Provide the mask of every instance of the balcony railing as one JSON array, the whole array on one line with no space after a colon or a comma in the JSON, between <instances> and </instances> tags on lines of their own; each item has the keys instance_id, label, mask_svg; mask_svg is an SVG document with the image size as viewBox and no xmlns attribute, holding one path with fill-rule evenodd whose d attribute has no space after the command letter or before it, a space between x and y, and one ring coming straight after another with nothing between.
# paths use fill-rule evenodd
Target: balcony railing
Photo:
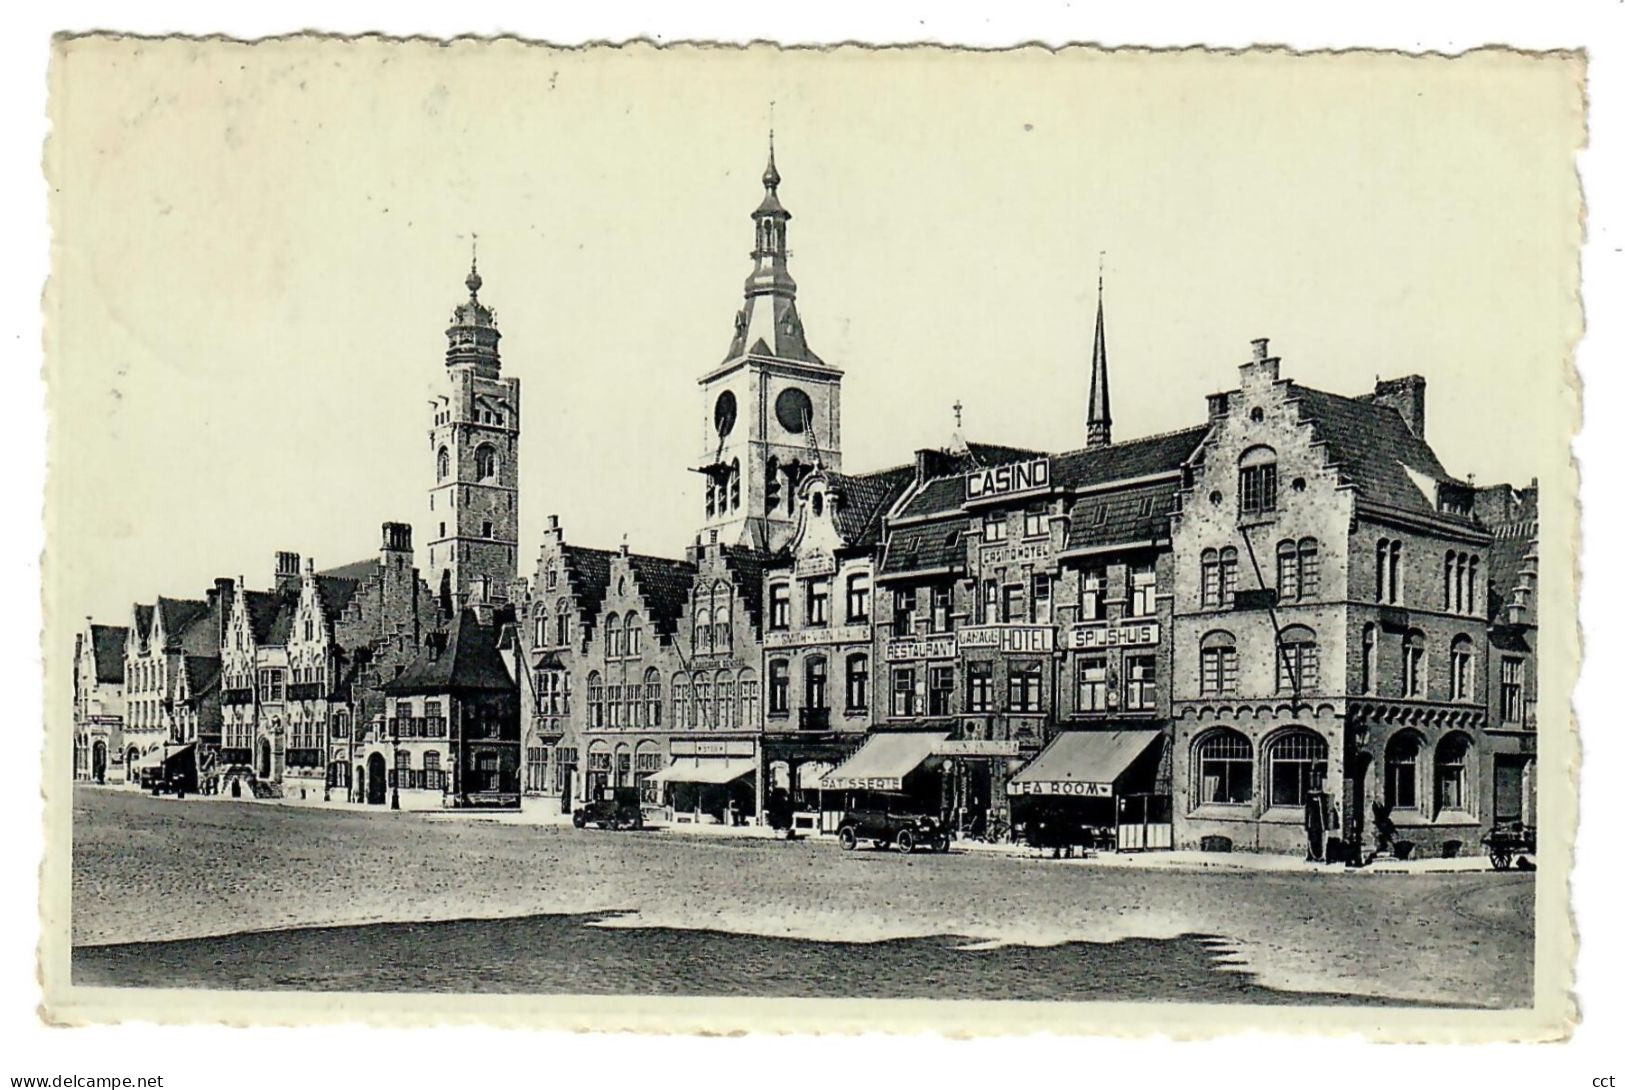
<instances>
[{"instance_id":1,"label":"balcony railing","mask_svg":"<svg viewBox=\"0 0 1625 1090\"><path fill-rule=\"evenodd\" d=\"M800 730L817 731L826 731L830 729L830 711L828 707L816 708L804 708L798 710L798 721Z\"/></svg>"}]
</instances>

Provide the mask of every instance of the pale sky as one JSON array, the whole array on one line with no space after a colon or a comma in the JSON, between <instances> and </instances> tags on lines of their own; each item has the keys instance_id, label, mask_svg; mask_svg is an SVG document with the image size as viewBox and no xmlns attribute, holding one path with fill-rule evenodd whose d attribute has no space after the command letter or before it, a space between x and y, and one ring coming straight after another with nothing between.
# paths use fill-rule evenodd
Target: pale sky
<instances>
[{"instance_id":1,"label":"pale sky","mask_svg":"<svg viewBox=\"0 0 1625 1090\"><path fill-rule=\"evenodd\" d=\"M725 353L747 270L772 107L800 309L813 350L845 370L843 436L847 471L883 468L948 439L958 398L969 438L1056 450L1082 446L1098 252L1103 251L1115 434L1120 440L1200 422L1207 392L1233 386L1252 337L1270 336L1284 376L1347 395L1368 392L1375 378L1421 372L1428 380L1428 437L1452 474L1521 483L1565 458L1572 399L1561 370L1577 328L1579 62L1481 54L1455 61L1364 56L914 52L560 51L501 45L77 42L58 48L48 163L56 198L51 324L52 484L46 579L68 633L87 614L122 625L134 600L200 595L217 575L268 585L274 550L293 549L327 567L375 554L383 520L413 521L425 567L428 393L443 372L444 330L464 291L471 233L478 232L482 299L498 310L505 373L523 379L520 573L529 576L547 514L559 513L572 542L677 555L700 525L703 404L695 380Z\"/></svg>"}]
</instances>

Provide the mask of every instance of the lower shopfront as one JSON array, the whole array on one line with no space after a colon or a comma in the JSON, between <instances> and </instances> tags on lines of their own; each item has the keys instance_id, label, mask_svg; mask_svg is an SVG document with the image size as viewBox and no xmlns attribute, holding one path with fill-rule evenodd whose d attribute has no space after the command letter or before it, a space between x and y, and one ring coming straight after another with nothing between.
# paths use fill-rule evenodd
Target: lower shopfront
<instances>
[{"instance_id":1,"label":"lower shopfront","mask_svg":"<svg viewBox=\"0 0 1625 1090\"><path fill-rule=\"evenodd\" d=\"M1007 789L1012 805L1013 820L1024 839L1040 847L1067 848L1080 847L1122 851L1167 850L1172 848L1171 756L1165 731L1145 729L1085 729L1060 732L1037 756L1010 779Z\"/></svg>"},{"instance_id":2,"label":"lower shopfront","mask_svg":"<svg viewBox=\"0 0 1625 1090\"><path fill-rule=\"evenodd\" d=\"M844 809L871 808L927 815L937 819L955 838L1002 839L1009 835L1009 811L1004 792L1005 785L1026 756L1019 740L979 737L985 724L940 723L918 729L878 731L870 735L863 746L821 779L822 813L836 815L824 831L832 831Z\"/></svg>"},{"instance_id":3,"label":"lower shopfront","mask_svg":"<svg viewBox=\"0 0 1625 1090\"><path fill-rule=\"evenodd\" d=\"M650 736L638 737L590 735L584 739L586 767L579 776L581 791L577 804L611 797L616 789L636 788L646 819L684 824L754 824L758 817L761 749L756 737L676 736Z\"/></svg>"}]
</instances>

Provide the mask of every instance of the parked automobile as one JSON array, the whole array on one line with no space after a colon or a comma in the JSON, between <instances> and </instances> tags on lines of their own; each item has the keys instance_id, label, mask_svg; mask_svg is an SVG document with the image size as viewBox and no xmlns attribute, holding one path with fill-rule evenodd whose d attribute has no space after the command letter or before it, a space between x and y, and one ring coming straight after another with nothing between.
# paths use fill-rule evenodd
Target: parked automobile
<instances>
[{"instance_id":1,"label":"parked automobile","mask_svg":"<svg viewBox=\"0 0 1625 1090\"><path fill-rule=\"evenodd\" d=\"M142 790L150 792L154 796L165 794L173 794L184 799L187 787L183 777L169 775L163 766L142 769L139 774L139 785Z\"/></svg>"},{"instance_id":2,"label":"parked automobile","mask_svg":"<svg viewBox=\"0 0 1625 1090\"><path fill-rule=\"evenodd\" d=\"M603 788L598 799L589 801L583 806L573 811L572 822L576 828L582 828L591 823L602 829L643 828L643 817L639 789L635 787Z\"/></svg>"},{"instance_id":3,"label":"parked automobile","mask_svg":"<svg viewBox=\"0 0 1625 1090\"><path fill-rule=\"evenodd\" d=\"M946 851L948 847L948 832L936 818L915 812L885 808L871 808L847 811L837 827L838 842L844 850L853 850L860 840L872 841L877 849L885 849L894 845L906 854L919 849Z\"/></svg>"}]
</instances>

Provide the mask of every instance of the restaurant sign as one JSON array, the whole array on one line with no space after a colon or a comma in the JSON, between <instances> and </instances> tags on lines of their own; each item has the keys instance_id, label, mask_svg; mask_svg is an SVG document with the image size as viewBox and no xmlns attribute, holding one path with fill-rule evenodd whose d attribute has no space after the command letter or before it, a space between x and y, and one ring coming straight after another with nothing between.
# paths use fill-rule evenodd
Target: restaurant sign
<instances>
[{"instance_id":1,"label":"restaurant sign","mask_svg":"<svg viewBox=\"0 0 1625 1090\"><path fill-rule=\"evenodd\" d=\"M673 739L669 745L672 756L713 757L751 757L755 755L755 742L749 739L739 740L715 740Z\"/></svg>"},{"instance_id":2,"label":"restaurant sign","mask_svg":"<svg viewBox=\"0 0 1625 1090\"><path fill-rule=\"evenodd\" d=\"M1019 463L990 467L968 474L966 478L966 500L973 501L1006 495L1048 489L1050 482L1050 463L1047 457Z\"/></svg>"},{"instance_id":3,"label":"restaurant sign","mask_svg":"<svg viewBox=\"0 0 1625 1090\"><path fill-rule=\"evenodd\" d=\"M1024 653L1049 652L1055 650L1055 628L1051 626L1023 625L985 625L964 628L959 631L958 640L960 649L982 648L997 650L1006 653Z\"/></svg>"},{"instance_id":4,"label":"restaurant sign","mask_svg":"<svg viewBox=\"0 0 1625 1090\"><path fill-rule=\"evenodd\" d=\"M1112 785L1108 783L1073 781L1016 781L1009 782L1007 794L1012 795L1057 796L1097 798L1108 798L1112 796Z\"/></svg>"},{"instance_id":5,"label":"restaurant sign","mask_svg":"<svg viewBox=\"0 0 1625 1090\"><path fill-rule=\"evenodd\" d=\"M1119 647L1151 646L1158 643L1160 634L1159 624L1155 621L1125 621L1121 622L1094 622L1074 624L1069 631L1069 646L1074 649L1089 650Z\"/></svg>"},{"instance_id":6,"label":"restaurant sign","mask_svg":"<svg viewBox=\"0 0 1625 1090\"><path fill-rule=\"evenodd\" d=\"M934 634L893 637L886 642L885 659L890 662L908 661L919 659L944 659L956 657L958 646L956 635L951 632Z\"/></svg>"}]
</instances>

